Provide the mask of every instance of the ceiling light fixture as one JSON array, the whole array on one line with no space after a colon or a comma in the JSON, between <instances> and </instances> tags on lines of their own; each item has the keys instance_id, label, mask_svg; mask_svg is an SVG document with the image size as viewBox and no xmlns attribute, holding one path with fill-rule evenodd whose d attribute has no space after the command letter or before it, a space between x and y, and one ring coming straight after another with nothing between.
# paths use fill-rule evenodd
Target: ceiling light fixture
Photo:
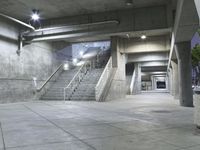
<instances>
[{"instance_id":1,"label":"ceiling light fixture","mask_svg":"<svg viewBox=\"0 0 200 150\"><path fill-rule=\"evenodd\" d=\"M128 6L132 6L133 4L133 0L126 0L126 5Z\"/></svg>"},{"instance_id":2,"label":"ceiling light fixture","mask_svg":"<svg viewBox=\"0 0 200 150\"><path fill-rule=\"evenodd\" d=\"M142 40L143 38L143 40L147 38L146 35L142 35L141 38Z\"/></svg>"},{"instance_id":3,"label":"ceiling light fixture","mask_svg":"<svg viewBox=\"0 0 200 150\"><path fill-rule=\"evenodd\" d=\"M32 12L32 17L31 15L32 20L36 21L40 19L39 12L39 10L35 10L35 8Z\"/></svg>"}]
</instances>

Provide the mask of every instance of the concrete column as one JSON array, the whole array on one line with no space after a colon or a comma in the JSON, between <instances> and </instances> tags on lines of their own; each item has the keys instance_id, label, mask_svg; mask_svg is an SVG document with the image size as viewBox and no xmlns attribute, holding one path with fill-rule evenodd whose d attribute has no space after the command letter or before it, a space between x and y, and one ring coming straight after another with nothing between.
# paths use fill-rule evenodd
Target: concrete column
<instances>
[{"instance_id":1,"label":"concrete column","mask_svg":"<svg viewBox=\"0 0 200 150\"><path fill-rule=\"evenodd\" d=\"M195 3L198 14L198 15L200 19L200 1L199 0L195 0Z\"/></svg>"},{"instance_id":2,"label":"concrete column","mask_svg":"<svg viewBox=\"0 0 200 150\"><path fill-rule=\"evenodd\" d=\"M165 78L166 89L168 92L170 88L169 85L170 87L169 78L167 75Z\"/></svg>"},{"instance_id":3,"label":"concrete column","mask_svg":"<svg viewBox=\"0 0 200 150\"><path fill-rule=\"evenodd\" d=\"M156 78L157 77L153 76L154 87L153 90L157 90L157 83Z\"/></svg>"},{"instance_id":4,"label":"concrete column","mask_svg":"<svg viewBox=\"0 0 200 150\"><path fill-rule=\"evenodd\" d=\"M182 106L189 107L193 107L193 100L192 83L192 74L191 70L192 66L191 61L191 43L189 42L181 42L176 44L175 48L178 59L178 65L179 83L179 87L180 99L180 103Z\"/></svg>"},{"instance_id":5,"label":"concrete column","mask_svg":"<svg viewBox=\"0 0 200 150\"><path fill-rule=\"evenodd\" d=\"M133 90L133 94L137 94L141 93L141 67L139 63L135 63L134 65L135 75L135 81Z\"/></svg>"},{"instance_id":6,"label":"concrete column","mask_svg":"<svg viewBox=\"0 0 200 150\"><path fill-rule=\"evenodd\" d=\"M156 85L155 76L153 74L151 78L152 80L152 90L156 90Z\"/></svg>"},{"instance_id":7,"label":"concrete column","mask_svg":"<svg viewBox=\"0 0 200 150\"><path fill-rule=\"evenodd\" d=\"M125 54L119 52L124 51L125 47L125 42L123 38L117 37L112 37L111 40L111 53L113 65L113 69L114 67L116 70L116 72L113 78L110 89L109 90L108 95L106 99L107 100L113 100L123 98L126 96L126 78L125 69L126 59Z\"/></svg>"},{"instance_id":8,"label":"concrete column","mask_svg":"<svg viewBox=\"0 0 200 150\"><path fill-rule=\"evenodd\" d=\"M153 74L151 77L152 89L153 91L154 89L154 81Z\"/></svg>"},{"instance_id":9,"label":"concrete column","mask_svg":"<svg viewBox=\"0 0 200 150\"><path fill-rule=\"evenodd\" d=\"M172 77L172 83L173 81L172 86L172 94L174 97L174 99L179 99L179 84L178 69L178 64L176 62L172 61L171 62L173 72Z\"/></svg>"}]
</instances>

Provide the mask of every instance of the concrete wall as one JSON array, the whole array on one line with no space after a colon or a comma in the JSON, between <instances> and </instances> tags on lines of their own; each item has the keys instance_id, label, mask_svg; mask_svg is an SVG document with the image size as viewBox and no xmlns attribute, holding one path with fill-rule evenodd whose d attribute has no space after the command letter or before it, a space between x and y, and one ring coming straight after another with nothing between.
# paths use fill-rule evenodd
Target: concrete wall
<instances>
[{"instance_id":1,"label":"concrete wall","mask_svg":"<svg viewBox=\"0 0 200 150\"><path fill-rule=\"evenodd\" d=\"M198 12L199 17L200 19L200 1L199 0L195 0L196 8Z\"/></svg>"},{"instance_id":2,"label":"concrete wall","mask_svg":"<svg viewBox=\"0 0 200 150\"><path fill-rule=\"evenodd\" d=\"M23 47L20 57L16 53L18 47L17 43L19 30L17 25L7 20L0 18L0 61L0 103L23 101L33 100L37 97L33 94L34 88L32 78L35 77L37 78L39 82L43 82L53 71L57 67L59 63L54 57L54 53L56 49L57 45L50 43L36 43Z\"/></svg>"},{"instance_id":3,"label":"concrete wall","mask_svg":"<svg viewBox=\"0 0 200 150\"><path fill-rule=\"evenodd\" d=\"M167 52L156 52L152 53L142 53L128 54L128 62L143 62L158 61L168 61L169 57L169 53Z\"/></svg>"},{"instance_id":4,"label":"concrete wall","mask_svg":"<svg viewBox=\"0 0 200 150\"><path fill-rule=\"evenodd\" d=\"M141 80L142 82L141 77L141 67L140 63L135 63L134 72L135 70L135 81L133 87L133 94L137 94L141 93Z\"/></svg>"}]
</instances>

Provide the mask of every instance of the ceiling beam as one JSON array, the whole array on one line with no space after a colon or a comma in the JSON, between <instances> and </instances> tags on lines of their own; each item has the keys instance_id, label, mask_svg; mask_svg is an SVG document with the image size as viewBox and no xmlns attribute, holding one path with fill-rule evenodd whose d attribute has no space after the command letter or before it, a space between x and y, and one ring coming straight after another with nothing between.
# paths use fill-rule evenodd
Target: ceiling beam
<instances>
[{"instance_id":1,"label":"ceiling beam","mask_svg":"<svg viewBox=\"0 0 200 150\"><path fill-rule=\"evenodd\" d=\"M199 26L199 19L196 8L194 0L178 0L176 12L176 14L174 28L172 35L171 42L170 54L168 64L168 70L170 67L171 62L174 52L174 45L179 42L190 41L192 41L191 40L193 36L196 32Z\"/></svg>"}]
</instances>

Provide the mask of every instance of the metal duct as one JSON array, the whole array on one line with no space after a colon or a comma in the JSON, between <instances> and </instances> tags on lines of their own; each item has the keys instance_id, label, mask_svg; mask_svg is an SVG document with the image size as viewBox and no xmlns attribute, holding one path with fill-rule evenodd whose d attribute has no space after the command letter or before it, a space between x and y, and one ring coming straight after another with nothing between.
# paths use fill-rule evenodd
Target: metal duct
<instances>
[{"instance_id":1,"label":"metal duct","mask_svg":"<svg viewBox=\"0 0 200 150\"><path fill-rule=\"evenodd\" d=\"M0 13L0 17L1 15L3 17L11 20L22 25L35 31L35 28L34 27L19 20L4 14Z\"/></svg>"},{"instance_id":2,"label":"metal duct","mask_svg":"<svg viewBox=\"0 0 200 150\"><path fill-rule=\"evenodd\" d=\"M45 28L35 30L35 32L40 32L44 31L53 30L65 28L70 27L74 27L89 26L98 25L109 24L113 24L111 23L115 24L119 24L119 21L117 20L109 20L107 21L95 22L91 23L81 24L72 25L60 26L55 27Z\"/></svg>"}]
</instances>

